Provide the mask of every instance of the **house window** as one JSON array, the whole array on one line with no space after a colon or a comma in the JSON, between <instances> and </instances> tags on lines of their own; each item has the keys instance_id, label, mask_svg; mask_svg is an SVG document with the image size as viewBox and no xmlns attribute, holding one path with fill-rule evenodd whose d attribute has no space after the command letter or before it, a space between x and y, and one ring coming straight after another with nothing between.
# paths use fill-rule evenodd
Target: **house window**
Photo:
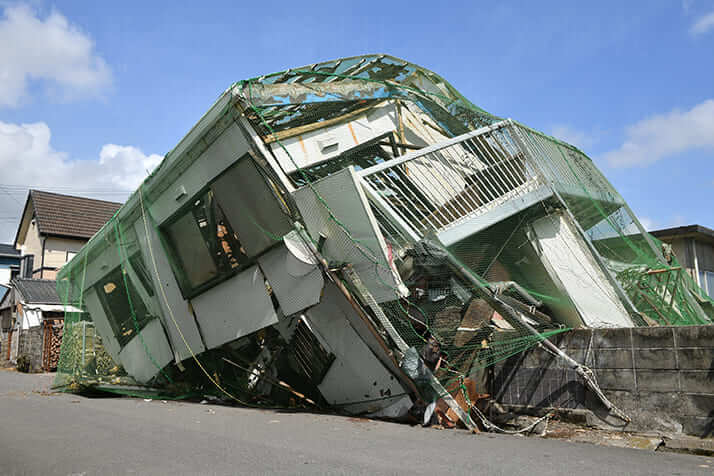
<instances>
[{"instance_id":1,"label":"house window","mask_svg":"<svg viewBox=\"0 0 714 476\"><path fill-rule=\"evenodd\" d=\"M179 269L180 280L184 293L188 295L229 275L247 261L247 257L242 251L241 246L234 232L228 223L212 191L208 190L191 204L175 221L164 229L168 239Z\"/></svg>"},{"instance_id":2,"label":"house window","mask_svg":"<svg viewBox=\"0 0 714 476\"><path fill-rule=\"evenodd\" d=\"M257 256L281 239L291 229L291 223L273 190L274 186L260 172L247 154L210 184L161 227L176 276L184 297L190 298L223 281L254 262Z\"/></svg>"},{"instance_id":3,"label":"house window","mask_svg":"<svg viewBox=\"0 0 714 476\"><path fill-rule=\"evenodd\" d=\"M128 276L125 276L124 271L119 265L94 285L95 290L100 299L104 312L120 345L124 346L136 335L137 327L140 331L152 318L140 296Z\"/></svg>"},{"instance_id":4,"label":"house window","mask_svg":"<svg viewBox=\"0 0 714 476\"><path fill-rule=\"evenodd\" d=\"M77 252L71 251L67 251L66 254L66 262L68 262L77 255Z\"/></svg>"},{"instance_id":5,"label":"house window","mask_svg":"<svg viewBox=\"0 0 714 476\"><path fill-rule=\"evenodd\" d=\"M699 273L700 283L700 287L707 293L710 298L714 298L714 272L708 271L700 271Z\"/></svg>"},{"instance_id":6,"label":"house window","mask_svg":"<svg viewBox=\"0 0 714 476\"><path fill-rule=\"evenodd\" d=\"M129 261L132 267L136 273L144 288L149 296L154 297L154 290L152 281L149 275L143 259L140 252L136 252L129 257Z\"/></svg>"}]
</instances>

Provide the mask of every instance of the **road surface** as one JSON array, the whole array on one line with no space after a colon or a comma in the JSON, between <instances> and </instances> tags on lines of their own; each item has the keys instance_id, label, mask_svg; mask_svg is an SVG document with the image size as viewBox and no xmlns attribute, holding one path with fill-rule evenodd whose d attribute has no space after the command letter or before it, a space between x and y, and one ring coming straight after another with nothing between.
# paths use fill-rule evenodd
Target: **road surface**
<instances>
[{"instance_id":1,"label":"road surface","mask_svg":"<svg viewBox=\"0 0 714 476\"><path fill-rule=\"evenodd\" d=\"M301 474L400 474L435 476L445 474L504 475L577 475L714 474L714 458L608 447L562 441L489 434L473 435L461 430L441 430L327 415L259 410L181 402L146 401L132 398L111 398L91 399L69 394L47 394L53 375L27 375L0 369L0 475L93 475L134 474L148 475Z\"/></svg>"}]
</instances>

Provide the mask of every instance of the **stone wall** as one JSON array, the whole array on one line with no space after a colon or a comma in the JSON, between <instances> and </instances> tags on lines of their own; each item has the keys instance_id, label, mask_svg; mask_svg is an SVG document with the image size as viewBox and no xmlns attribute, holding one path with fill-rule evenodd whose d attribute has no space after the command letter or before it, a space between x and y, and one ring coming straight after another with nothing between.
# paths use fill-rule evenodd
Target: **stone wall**
<instances>
[{"instance_id":1,"label":"stone wall","mask_svg":"<svg viewBox=\"0 0 714 476\"><path fill-rule=\"evenodd\" d=\"M10 342L9 339L9 332L4 332L0 330L0 367L6 367L10 365L10 363L8 359Z\"/></svg>"},{"instance_id":2,"label":"stone wall","mask_svg":"<svg viewBox=\"0 0 714 476\"><path fill-rule=\"evenodd\" d=\"M18 360L21 356L26 355L30 357L30 372L42 372L43 340L43 331L42 326L38 326L25 330L19 330L18 353Z\"/></svg>"},{"instance_id":3,"label":"stone wall","mask_svg":"<svg viewBox=\"0 0 714 476\"><path fill-rule=\"evenodd\" d=\"M500 363L493 368L489 382L491 393L501 404L523 410L552 408L587 410L588 422L596 426L638 431L659 431L703 436L714 436L714 326L688 326L681 327L626 328L612 329L579 329L555 336L551 339L572 358L592 368L605 395L632 419L632 423L626 424L608 413L591 391L585 388L580 377L565 362L539 347Z\"/></svg>"}]
</instances>

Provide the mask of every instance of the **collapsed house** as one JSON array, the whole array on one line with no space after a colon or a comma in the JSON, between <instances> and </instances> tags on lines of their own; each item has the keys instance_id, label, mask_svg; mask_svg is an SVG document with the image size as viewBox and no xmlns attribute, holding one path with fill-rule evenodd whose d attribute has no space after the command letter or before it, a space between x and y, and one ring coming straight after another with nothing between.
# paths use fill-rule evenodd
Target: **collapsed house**
<instances>
[{"instance_id":1,"label":"collapsed house","mask_svg":"<svg viewBox=\"0 0 714 476\"><path fill-rule=\"evenodd\" d=\"M398 418L440 411L444 418L473 426L469 411L480 394L474 387L481 370L569 328L711 324L711 303L681 269L670 249L646 233L632 211L585 154L574 147L509 119L501 119L473 105L440 76L419 66L385 55L370 55L320 63L239 82L228 88L111 220L58 275L58 291L65 303L82 310L67 318L57 385L155 391L165 395L212 394L248 404L315 405L352 414Z\"/></svg>"}]
</instances>

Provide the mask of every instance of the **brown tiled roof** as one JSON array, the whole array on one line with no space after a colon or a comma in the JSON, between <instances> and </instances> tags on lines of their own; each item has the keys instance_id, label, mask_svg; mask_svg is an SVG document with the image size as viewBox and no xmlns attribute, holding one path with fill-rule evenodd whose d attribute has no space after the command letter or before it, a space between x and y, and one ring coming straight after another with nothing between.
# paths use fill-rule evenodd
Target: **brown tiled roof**
<instances>
[{"instance_id":1,"label":"brown tiled roof","mask_svg":"<svg viewBox=\"0 0 714 476\"><path fill-rule=\"evenodd\" d=\"M41 234L54 235L82 238L91 238L117 211L121 207L121 203L65 195L35 190L31 190L30 194L35 214L37 226Z\"/></svg>"}]
</instances>

